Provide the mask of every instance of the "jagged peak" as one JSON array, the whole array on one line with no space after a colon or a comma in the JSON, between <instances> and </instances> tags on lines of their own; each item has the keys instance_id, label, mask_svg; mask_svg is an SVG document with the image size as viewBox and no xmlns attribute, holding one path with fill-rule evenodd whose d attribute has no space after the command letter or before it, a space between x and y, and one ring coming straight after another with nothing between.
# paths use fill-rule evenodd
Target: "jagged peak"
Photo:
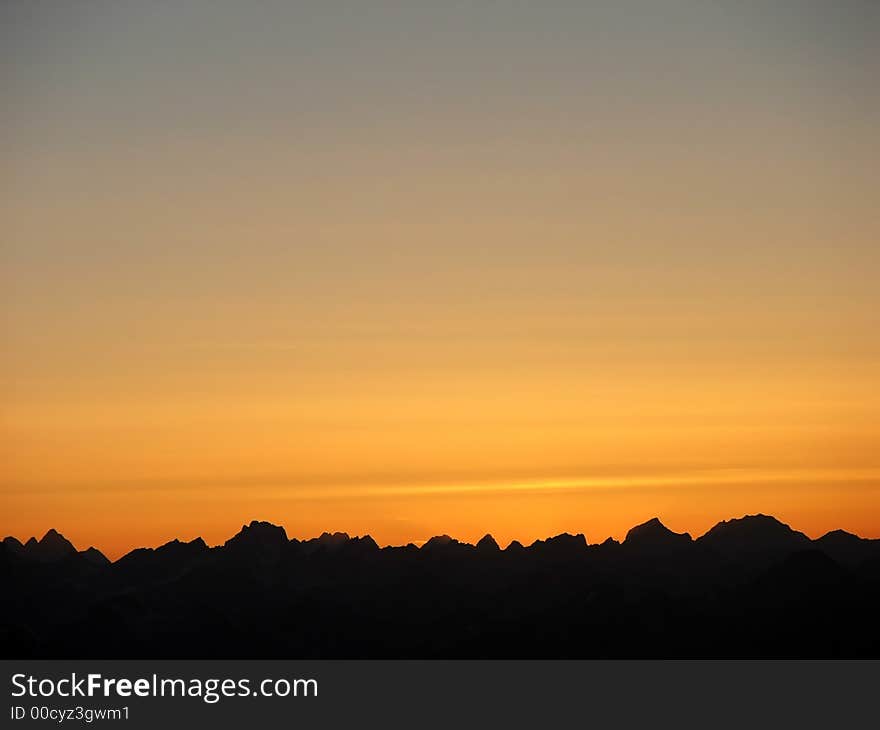
<instances>
[{"instance_id":1,"label":"jagged peak","mask_svg":"<svg viewBox=\"0 0 880 730\"><path fill-rule=\"evenodd\" d=\"M325 531L315 540L322 544L339 544L347 542L351 539L347 532L334 532L332 533Z\"/></svg>"},{"instance_id":2,"label":"jagged peak","mask_svg":"<svg viewBox=\"0 0 880 730\"><path fill-rule=\"evenodd\" d=\"M642 532L658 531L665 532L671 532L661 521L658 517L654 517L633 527L628 531L627 535L638 534Z\"/></svg>"},{"instance_id":3,"label":"jagged peak","mask_svg":"<svg viewBox=\"0 0 880 730\"><path fill-rule=\"evenodd\" d=\"M584 546L588 545L585 535L582 533L577 533L573 534L566 532L550 537L546 541L547 544L566 544Z\"/></svg>"},{"instance_id":4,"label":"jagged peak","mask_svg":"<svg viewBox=\"0 0 880 730\"><path fill-rule=\"evenodd\" d=\"M286 533L285 528L268 521L258 520L253 520L246 525L243 525L241 531L253 530L254 531L270 531L274 532L281 531Z\"/></svg>"},{"instance_id":5,"label":"jagged peak","mask_svg":"<svg viewBox=\"0 0 880 730\"><path fill-rule=\"evenodd\" d=\"M372 550L379 550L379 545L371 535L368 534L363 536L352 538L351 542Z\"/></svg>"},{"instance_id":6,"label":"jagged peak","mask_svg":"<svg viewBox=\"0 0 880 730\"><path fill-rule=\"evenodd\" d=\"M741 533L754 533L759 532L765 535L773 534L783 536L795 537L799 539L808 540L804 534L795 530L785 523L773 516L758 513L751 515L745 515L740 518L733 518L729 520L723 520L710 529L701 539Z\"/></svg>"},{"instance_id":7,"label":"jagged peak","mask_svg":"<svg viewBox=\"0 0 880 730\"><path fill-rule=\"evenodd\" d=\"M79 555L95 565L109 565L111 561L100 551L91 545L90 547L78 553Z\"/></svg>"},{"instance_id":8,"label":"jagged peak","mask_svg":"<svg viewBox=\"0 0 880 730\"><path fill-rule=\"evenodd\" d=\"M460 544L459 541L446 534L443 534L432 537L424 543L421 547L422 550L427 550L454 545Z\"/></svg>"},{"instance_id":9,"label":"jagged peak","mask_svg":"<svg viewBox=\"0 0 880 730\"><path fill-rule=\"evenodd\" d=\"M287 535L284 528L265 521L252 520L248 525L243 525L240 531L233 537L226 541L225 546L250 545L255 545L264 547L275 546L288 543Z\"/></svg>"},{"instance_id":10,"label":"jagged peak","mask_svg":"<svg viewBox=\"0 0 880 730\"><path fill-rule=\"evenodd\" d=\"M70 541L53 528L48 530L38 542L35 537L31 537L24 545L24 553L39 561L56 561L77 553L76 549Z\"/></svg>"},{"instance_id":11,"label":"jagged peak","mask_svg":"<svg viewBox=\"0 0 880 730\"><path fill-rule=\"evenodd\" d=\"M325 531L318 536L299 542L291 541L291 544L301 546L309 553L319 550L331 551L338 549L351 543L351 537L345 532L332 532Z\"/></svg>"},{"instance_id":12,"label":"jagged peak","mask_svg":"<svg viewBox=\"0 0 880 730\"><path fill-rule=\"evenodd\" d=\"M243 530L245 527L252 528L266 528L279 529L283 530L284 528L271 522L262 520L258 520L254 519L247 525L243 525Z\"/></svg>"},{"instance_id":13,"label":"jagged peak","mask_svg":"<svg viewBox=\"0 0 880 730\"><path fill-rule=\"evenodd\" d=\"M861 542L866 541L866 539L849 532L842 529L835 529L826 533L815 541L818 542L833 540L838 541L844 540L852 542L858 541Z\"/></svg>"},{"instance_id":14,"label":"jagged peak","mask_svg":"<svg viewBox=\"0 0 880 730\"><path fill-rule=\"evenodd\" d=\"M529 549L534 549L569 550L579 550L587 547L587 542L584 533L571 534L566 532L543 539L535 540L529 547Z\"/></svg>"},{"instance_id":15,"label":"jagged peak","mask_svg":"<svg viewBox=\"0 0 880 730\"><path fill-rule=\"evenodd\" d=\"M761 513L748 514L738 518L733 518L721 521L712 528L713 529L725 527L732 528L732 527L748 525L762 525L770 527L783 528L793 531L791 527L774 516Z\"/></svg>"},{"instance_id":16,"label":"jagged peak","mask_svg":"<svg viewBox=\"0 0 880 730\"><path fill-rule=\"evenodd\" d=\"M164 551L176 551L188 549L196 549L200 550L208 547L201 537L196 537L193 540L186 542L176 538L167 542L159 547L157 550Z\"/></svg>"},{"instance_id":17,"label":"jagged peak","mask_svg":"<svg viewBox=\"0 0 880 730\"><path fill-rule=\"evenodd\" d=\"M657 516L645 522L635 526L628 531L623 544L653 544L657 545L664 544L682 544L691 542L693 537L688 533L675 533L663 524Z\"/></svg>"},{"instance_id":18,"label":"jagged peak","mask_svg":"<svg viewBox=\"0 0 880 730\"><path fill-rule=\"evenodd\" d=\"M635 527L642 527L655 529L657 528L661 528L665 530L669 530L662 522L659 517L656 516L639 525Z\"/></svg>"},{"instance_id":19,"label":"jagged peak","mask_svg":"<svg viewBox=\"0 0 880 730\"><path fill-rule=\"evenodd\" d=\"M802 549L812 544L807 536L774 517L758 513L720 522L700 538L699 542L714 550L731 557L761 553L776 553Z\"/></svg>"},{"instance_id":20,"label":"jagged peak","mask_svg":"<svg viewBox=\"0 0 880 730\"><path fill-rule=\"evenodd\" d=\"M476 544L476 548L483 551L487 551L496 552L501 550L497 542L491 534L487 533Z\"/></svg>"}]
</instances>

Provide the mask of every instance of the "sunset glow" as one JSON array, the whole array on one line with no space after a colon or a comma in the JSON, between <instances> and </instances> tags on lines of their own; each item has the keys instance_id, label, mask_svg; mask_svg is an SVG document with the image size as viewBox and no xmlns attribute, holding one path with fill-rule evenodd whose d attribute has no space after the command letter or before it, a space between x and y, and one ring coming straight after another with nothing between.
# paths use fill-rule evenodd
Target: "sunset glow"
<instances>
[{"instance_id":1,"label":"sunset glow","mask_svg":"<svg viewBox=\"0 0 880 730\"><path fill-rule=\"evenodd\" d=\"M95 3L47 14L31 3L5 3L0 13L4 125L0 241L3 264L0 354L0 508L3 532L25 539L55 527L82 549L92 544L114 558L138 546L196 537L220 544L253 518L284 525L291 537L312 537L326 530L372 535L380 544L419 542L441 532L472 542L490 531L502 544L579 531L595 543L657 515L673 530L701 534L720 520L764 511L815 537L836 528L880 538L880 97L875 90L880 54L858 13L875 13L868 3L830 17L780 2L773 11L691 2L664 4L664 13L589 10L586 3L376 4L271 3L258 13L241 3Z\"/></svg>"}]
</instances>

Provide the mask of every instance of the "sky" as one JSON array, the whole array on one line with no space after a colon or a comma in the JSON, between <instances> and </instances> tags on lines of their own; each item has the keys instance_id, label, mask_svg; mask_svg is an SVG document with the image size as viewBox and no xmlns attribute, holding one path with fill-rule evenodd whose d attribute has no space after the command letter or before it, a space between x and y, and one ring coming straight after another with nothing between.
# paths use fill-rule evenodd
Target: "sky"
<instances>
[{"instance_id":1,"label":"sky","mask_svg":"<svg viewBox=\"0 0 880 730\"><path fill-rule=\"evenodd\" d=\"M36 2L9 0L0 6L0 256L0 532L23 539L56 527L81 548L94 544L111 556L178 537L220 543L253 518L274 521L299 538L339 529L396 545L446 533L470 542L491 531L501 543L580 531L594 543L657 515L672 529L700 534L722 519L768 512L815 537L835 527L880 538L880 93L880 5L873 2L561 2L228 2L224 0Z\"/></svg>"}]
</instances>

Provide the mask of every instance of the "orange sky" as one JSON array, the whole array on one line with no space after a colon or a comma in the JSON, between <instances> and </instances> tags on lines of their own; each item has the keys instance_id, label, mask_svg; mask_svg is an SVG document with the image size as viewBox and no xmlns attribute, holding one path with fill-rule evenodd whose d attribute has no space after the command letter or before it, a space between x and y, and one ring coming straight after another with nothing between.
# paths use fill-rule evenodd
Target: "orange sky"
<instances>
[{"instance_id":1,"label":"orange sky","mask_svg":"<svg viewBox=\"0 0 880 730\"><path fill-rule=\"evenodd\" d=\"M673 529L700 534L720 519L769 512L814 536L837 527L880 538L880 348L878 338L880 107L869 72L879 61L856 16L682 5L636 15L549 3L536 8L470 4L419 10L378 2L368 18L316 8L211 5L210 24L188 9L123 6L117 12L4 6L0 51L9 110L2 152L2 338L0 342L0 532L24 538L56 527L81 547L95 545L115 557L133 547L198 536L220 543L253 518L284 524L292 536L309 537L328 529L372 534L381 543L417 542L441 531L471 541L490 530L502 543L576 531L596 542L656 515Z\"/></svg>"}]
</instances>

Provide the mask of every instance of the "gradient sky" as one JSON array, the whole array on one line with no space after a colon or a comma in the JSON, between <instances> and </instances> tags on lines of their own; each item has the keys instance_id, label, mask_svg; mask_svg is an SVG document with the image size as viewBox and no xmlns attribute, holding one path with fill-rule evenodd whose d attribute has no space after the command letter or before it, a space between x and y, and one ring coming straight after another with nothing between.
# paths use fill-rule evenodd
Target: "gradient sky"
<instances>
[{"instance_id":1,"label":"gradient sky","mask_svg":"<svg viewBox=\"0 0 880 730\"><path fill-rule=\"evenodd\" d=\"M763 510L814 536L837 527L880 538L880 93L880 4L873 2L370 2L6 2L0 8L2 310L0 448L0 532L24 538L55 526L82 548L93 543L111 555L178 537L222 541L254 517L284 524L293 536L309 537L326 529L372 534L382 543L421 541L435 533L527 541L568 530L596 542L657 514L673 529L700 533L721 519Z\"/></svg>"}]
</instances>

